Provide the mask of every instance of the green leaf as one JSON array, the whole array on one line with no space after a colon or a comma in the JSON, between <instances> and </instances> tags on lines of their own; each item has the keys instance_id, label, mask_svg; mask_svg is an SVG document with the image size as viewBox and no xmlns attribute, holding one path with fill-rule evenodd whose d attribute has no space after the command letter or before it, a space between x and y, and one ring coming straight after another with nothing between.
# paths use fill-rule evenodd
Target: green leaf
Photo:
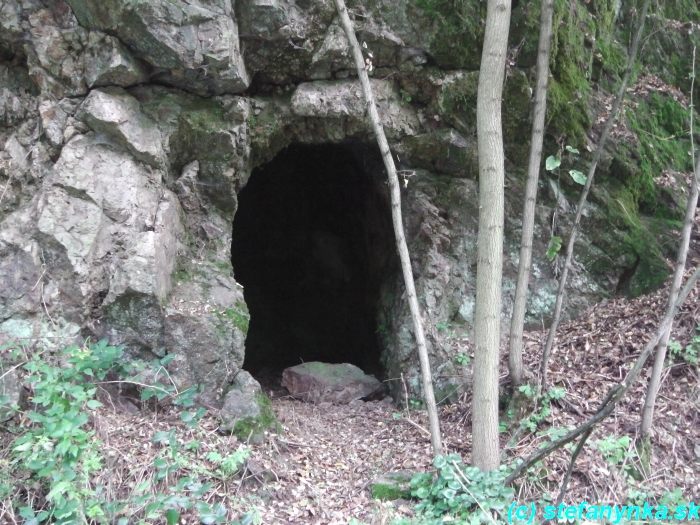
<instances>
[{"instance_id":1,"label":"green leaf","mask_svg":"<svg viewBox=\"0 0 700 525\"><path fill-rule=\"evenodd\" d=\"M562 241L562 237L553 236L550 241L546 254L548 260L552 261L556 256L561 249ZM530 397L529 396L526 392L526 396Z\"/></svg>"},{"instance_id":2,"label":"green leaf","mask_svg":"<svg viewBox=\"0 0 700 525\"><path fill-rule=\"evenodd\" d=\"M93 409L100 408L98 407L104 406L99 401L92 399L94 400L88 400L86 404L88 408Z\"/></svg>"},{"instance_id":3,"label":"green leaf","mask_svg":"<svg viewBox=\"0 0 700 525\"><path fill-rule=\"evenodd\" d=\"M222 457L220 453L213 451L207 455L208 462L209 461L214 463L218 463L221 462L223 458Z\"/></svg>"},{"instance_id":4,"label":"green leaf","mask_svg":"<svg viewBox=\"0 0 700 525\"><path fill-rule=\"evenodd\" d=\"M54 499L57 495L61 495L67 491L70 485L70 483L66 481L60 481L54 485L52 490L47 494L46 499L50 501Z\"/></svg>"},{"instance_id":5,"label":"green leaf","mask_svg":"<svg viewBox=\"0 0 700 525\"><path fill-rule=\"evenodd\" d=\"M425 487L419 487L415 492L415 496L419 498L420 499L424 499L428 496L429 492L427 488Z\"/></svg>"},{"instance_id":6,"label":"green leaf","mask_svg":"<svg viewBox=\"0 0 700 525\"><path fill-rule=\"evenodd\" d=\"M559 167L561 164L561 160L558 158L554 156L549 156L546 160L545 166L547 171L552 171Z\"/></svg>"},{"instance_id":7,"label":"green leaf","mask_svg":"<svg viewBox=\"0 0 700 525\"><path fill-rule=\"evenodd\" d=\"M166 442L168 441L170 437L170 433L166 431L158 431L156 433L152 439L152 441L157 443Z\"/></svg>"},{"instance_id":8,"label":"green leaf","mask_svg":"<svg viewBox=\"0 0 700 525\"><path fill-rule=\"evenodd\" d=\"M146 479L146 480L137 486L134 490L135 493L140 493L144 492L149 488L151 484L151 480L150 479Z\"/></svg>"},{"instance_id":9,"label":"green leaf","mask_svg":"<svg viewBox=\"0 0 700 525\"><path fill-rule=\"evenodd\" d=\"M433 462L433 466L437 469L441 469L445 467L447 465L447 461L444 456L438 455L434 460Z\"/></svg>"},{"instance_id":10,"label":"green leaf","mask_svg":"<svg viewBox=\"0 0 700 525\"><path fill-rule=\"evenodd\" d=\"M579 150L568 145L566 146L566 150L570 152L571 153L575 154L579 154L580 153Z\"/></svg>"},{"instance_id":11,"label":"green leaf","mask_svg":"<svg viewBox=\"0 0 700 525\"><path fill-rule=\"evenodd\" d=\"M569 170L569 173L575 182L581 185L585 185L587 179L585 175L581 172L577 170Z\"/></svg>"},{"instance_id":12,"label":"green leaf","mask_svg":"<svg viewBox=\"0 0 700 525\"><path fill-rule=\"evenodd\" d=\"M168 525L175 525L178 523L180 516L179 512L175 509L171 508L165 512L166 520Z\"/></svg>"}]
</instances>

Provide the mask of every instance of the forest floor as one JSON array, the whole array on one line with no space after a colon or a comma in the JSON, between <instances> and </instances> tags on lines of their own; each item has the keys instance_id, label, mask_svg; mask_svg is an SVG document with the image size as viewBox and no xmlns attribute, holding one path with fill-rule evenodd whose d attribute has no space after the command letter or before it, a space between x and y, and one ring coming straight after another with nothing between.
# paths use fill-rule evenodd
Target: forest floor
<instances>
[{"instance_id":1,"label":"forest floor","mask_svg":"<svg viewBox=\"0 0 700 525\"><path fill-rule=\"evenodd\" d=\"M285 397L273 396L273 406L285 428L284 436L275 436L252 454L260 470L246 492L260 495L266 504L260 508L264 523L347 523L349 516L367 523L388 523L388 518L412 514L412 503L403 501L388 506L370 498L369 485L376 476L395 471L431 471L431 453L426 412L399 409L392 403L374 402L342 406L314 406ZM625 505L628 500L655 503L663 499L671 508L677 503L669 493L678 488L687 500L700 501L700 370L679 358L669 361L655 409L653 448L649 475L644 475L634 446L652 361L610 417L597 427L577 461L565 500L569 504L583 501ZM527 456L552 439L553 429L577 426L590 418L609 389L620 382L653 333L664 313L667 290L632 300L616 298L592 307L580 318L561 327L550 365L549 384L565 388L566 397L552 402L551 411L534 433L525 433L514 446L506 449L505 464ZM571 449L563 448L543 461L543 465L517 485L517 501L535 501L548 493L555 500L571 456ZM440 419L446 451L459 453L468 464L471 450L471 398L465 391L458 403L441 408ZM686 346L700 322L700 290L696 288L676 318L673 339ZM537 370L546 333L527 332L525 358L530 370ZM512 432L518 425L516 421L501 434L501 450L505 448ZM505 344L501 361L501 382L507 381L507 357ZM466 341L454 340L458 350L471 353Z\"/></svg>"},{"instance_id":2,"label":"forest floor","mask_svg":"<svg viewBox=\"0 0 700 525\"><path fill-rule=\"evenodd\" d=\"M307 404L293 399L278 387L265 385L284 432L268 434L264 444L250 446L251 453L242 472L232 475L217 468L217 458L227 457L242 444L235 437L218 434L216 413L204 415L197 428L186 427L175 412L128 414L106 404L93 412L92 423L107 458L104 470L93 482L102 484L117 497L123 497L154 473L154 459L164 456L163 445L152 441L155 432L176 429L178 448L168 450L168 460L177 461L181 473L207 476L214 484L206 499L226 502L230 518L254 508L258 524L346 524L353 518L368 524L385 524L397 517L414 515L412 501L381 502L370 497L370 482L381 474L398 471L420 472L431 471L431 451L425 411L399 408L389 400L364 403L359 401L343 406ZM643 475L634 445L652 360L612 415L598 426L578 458L565 503L594 502L609 504L642 501L677 503L668 493L678 488L687 500L700 501L700 370L677 356L669 360L655 412L651 474ZM512 448L505 447L518 422L505 425L500 439L506 465L518 458L524 458L550 439L556 428L576 426L589 418L610 388L619 383L659 323L666 305L666 288L636 299L616 298L602 302L560 329L551 359L549 384L566 389L566 397L552 402L551 411L534 432L526 432ZM572 451L563 447L515 486L518 502L536 501L546 494L556 497ZM471 399L467 388L457 403L439 408L446 451L459 453L467 464L471 458ZM700 287L695 288L675 320L673 338L685 348L700 323ZM530 332L526 334L525 364L536 371L546 332ZM9 506L0 504L3 523L22 523ZM8 435L0 432L0 462L9 456ZM38 497L38 487L27 479L22 498ZM454 338L451 342L456 351L473 352L465 339ZM504 344L501 369L502 387L507 388L506 354ZM195 519L184 516L180 523L197 523Z\"/></svg>"}]
</instances>

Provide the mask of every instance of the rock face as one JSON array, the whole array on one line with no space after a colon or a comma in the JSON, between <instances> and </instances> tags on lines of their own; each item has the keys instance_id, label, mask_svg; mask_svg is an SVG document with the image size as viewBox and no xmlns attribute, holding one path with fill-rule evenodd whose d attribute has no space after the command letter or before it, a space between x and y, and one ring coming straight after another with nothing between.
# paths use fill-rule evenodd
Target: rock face
<instances>
[{"instance_id":1,"label":"rock face","mask_svg":"<svg viewBox=\"0 0 700 525\"><path fill-rule=\"evenodd\" d=\"M361 235L346 233L355 226L341 213L327 213L327 223L289 231L265 248L266 260L281 260L279 278L321 294L325 280L336 296L360 290L351 308L336 304L334 322L355 318L371 324L357 353L365 352L371 336L386 377L405 377L410 396L420 396L419 369L401 275L394 263L385 179L346 42L331 0L52 0L5 0L0 6L0 341L31 338L43 347L71 345L88 337L125 345L129 357L150 360L173 354L167 371L179 388L201 384L203 401L218 405L226 391L226 413L253 418L254 380L240 373L246 355L263 350L245 344L249 329L257 329L245 299L256 296L258 283L242 286L232 262L232 236L241 193L253 173L291 145L343 147L366 177L351 198L335 188L365 227ZM468 338L473 326L478 191L474 109L478 77L482 14L469 3L459 3L463 12L437 13L407 0L353 4L358 34L371 56L379 112L404 181L402 212L439 395L453 388L455 352L438 327L452 325ZM614 289L638 293L661 283L667 272L664 259L675 246L668 228L683 210L680 182L689 170L684 139L658 141L653 137L682 136L690 62L668 59L666 49L686 58L699 39L697 25L672 23L649 38L646 68L682 91L634 92L635 113L627 115L603 158L579 243L566 313L573 316ZM575 0L580 40L573 29L557 36L546 156L572 143L582 152L595 143L606 101L589 97L591 78L609 91L625 53L614 36L629 11L596 13L582 0ZM504 93L504 131L506 139L506 231L503 320L507 326L516 274L538 16L531 2L514 11L511 33L514 49ZM545 255L551 236L567 237L579 188L564 172L543 179L539 199L528 321L539 326L552 310L558 272ZM272 331L255 344L280 347L274 336L299 337L310 348L324 345L292 320ZM289 206L301 224L310 224L318 208ZM589 158L586 153L563 158L562 167L581 170ZM349 337L357 330L348 324L319 328ZM355 172L328 162L328 177ZM584 39L595 24L598 48ZM303 261L287 261L288 253L309 254ZM668 16L685 16L686 9L670 8ZM307 282L314 273L326 273L316 284ZM253 218L250 225L264 224L266 217ZM658 182L662 166L670 171Z\"/></svg>"},{"instance_id":2,"label":"rock face","mask_svg":"<svg viewBox=\"0 0 700 525\"><path fill-rule=\"evenodd\" d=\"M355 400L367 397L382 389L382 385L376 378L367 375L354 365L346 363L340 364L331 364L319 362L311 362L284 369L282 383L289 391L291 395L307 402L315 403L330 402L341 404L347 404Z\"/></svg>"},{"instance_id":3,"label":"rock face","mask_svg":"<svg viewBox=\"0 0 700 525\"><path fill-rule=\"evenodd\" d=\"M13 366L0 362L0 422L4 422L13 417L16 413L12 407L20 405L22 400L22 386L16 370Z\"/></svg>"}]
</instances>

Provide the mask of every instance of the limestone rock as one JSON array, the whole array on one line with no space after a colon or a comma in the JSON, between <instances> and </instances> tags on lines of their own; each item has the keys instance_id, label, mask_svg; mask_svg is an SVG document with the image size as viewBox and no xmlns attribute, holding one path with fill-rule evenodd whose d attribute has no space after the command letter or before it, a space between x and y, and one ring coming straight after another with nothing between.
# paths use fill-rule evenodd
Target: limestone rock
<instances>
[{"instance_id":1,"label":"limestone rock","mask_svg":"<svg viewBox=\"0 0 700 525\"><path fill-rule=\"evenodd\" d=\"M240 21L240 31L242 36L269 39L273 38L281 27L287 24L288 19L284 0L245 0L236 2L236 9L238 17Z\"/></svg>"},{"instance_id":2,"label":"limestone rock","mask_svg":"<svg viewBox=\"0 0 700 525\"><path fill-rule=\"evenodd\" d=\"M22 398L22 387L17 373L13 366L5 363L0 363L0 423L10 419L14 416L15 412L11 407L15 405L20 405Z\"/></svg>"},{"instance_id":3,"label":"limestone rock","mask_svg":"<svg viewBox=\"0 0 700 525\"><path fill-rule=\"evenodd\" d=\"M382 389L382 383L375 378L367 375L354 365L346 363L340 364L332 364L317 362L311 362L284 369L282 383L290 392L292 396L297 397L307 402L318 403L328 401L343 404L347 404L354 400L364 398Z\"/></svg>"},{"instance_id":4,"label":"limestone rock","mask_svg":"<svg viewBox=\"0 0 700 525\"><path fill-rule=\"evenodd\" d=\"M40 102L39 111L42 121L42 126L47 139L52 146L60 146L63 142L63 136L68 116L66 112L60 105L48 100Z\"/></svg>"},{"instance_id":5,"label":"limestone rock","mask_svg":"<svg viewBox=\"0 0 700 525\"><path fill-rule=\"evenodd\" d=\"M31 253L31 248L26 251L15 245L3 246L5 244L0 241L0 319L7 319L16 314L23 314L29 312L36 312L40 307L40 296L41 290L35 286L40 274L40 266L36 256Z\"/></svg>"},{"instance_id":6,"label":"limestone rock","mask_svg":"<svg viewBox=\"0 0 700 525\"><path fill-rule=\"evenodd\" d=\"M474 179L478 176L478 167L477 148L475 139L468 140L451 127L447 129L406 138L402 143L402 148L405 154L405 158L410 162L412 166L429 170L436 172Z\"/></svg>"},{"instance_id":7,"label":"limestone rock","mask_svg":"<svg viewBox=\"0 0 700 525\"><path fill-rule=\"evenodd\" d=\"M383 501L391 501L399 499L409 500L411 496L410 481L413 474L409 471L397 471L393 472L388 472L379 476L371 481L370 486L370 492L373 499L377 499Z\"/></svg>"},{"instance_id":8,"label":"limestone rock","mask_svg":"<svg viewBox=\"0 0 700 525\"><path fill-rule=\"evenodd\" d=\"M235 383L224 398L224 403L220 414L222 421L223 431L226 431L234 422L234 420L247 417L255 418L260 416L261 412L259 407L256 401L256 397L262 393L259 383L247 372L243 370L239 370L235 379Z\"/></svg>"},{"instance_id":9,"label":"limestone rock","mask_svg":"<svg viewBox=\"0 0 700 525\"><path fill-rule=\"evenodd\" d=\"M146 67L132 55L126 47L116 38L105 34L99 31L92 31L89 37L89 47L86 53L85 62L85 73L88 86L94 87L114 85L124 87L144 82L148 76Z\"/></svg>"},{"instance_id":10,"label":"limestone rock","mask_svg":"<svg viewBox=\"0 0 700 525\"><path fill-rule=\"evenodd\" d=\"M363 121L367 118L365 112L364 96L361 87L357 81L344 80L340 81L322 81L300 84L292 96L292 111L295 115L303 117L320 117L331 118L350 117ZM407 105L402 105L400 96L389 81L372 79L371 83L379 115L388 137L393 138L416 134L420 127L418 119L412 109Z\"/></svg>"},{"instance_id":11,"label":"limestone rock","mask_svg":"<svg viewBox=\"0 0 700 525\"><path fill-rule=\"evenodd\" d=\"M91 0L67 0L77 18L84 27L113 34L154 68L159 80L204 94L209 93L240 92L246 89L250 81L246 70L241 51L236 19L233 15L231 0L215 0L206 2L205 7L186 2L162 0L155 1L145 0L110 0L103 2L95 2Z\"/></svg>"},{"instance_id":12,"label":"limestone rock","mask_svg":"<svg viewBox=\"0 0 700 525\"><path fill-rule=\"evenodd\" d=\"M40 87L43 94L59 98L86 94L87 86L84 77L84 66L83 53L87 42L88 32L77 24L76 20L69 11L63 16L57 16L49 9L40 9L28 14L29 29L26 39L32 44L23 47L27 52L27 62L33 79Z\"/></svg>"},{"instance_id":13,"label":"limestone rock","mask_svg":"<svg viewBox=\"0 0 700 525\"><path fill-rule=\"evenodd\" d=\"M220 411L220 424L219 431L223 433L233 433L241 440L255 444L263 444L265 431L280 431L280 426L273 411L269 400L263 393L258 382L247 372L243 370L238 370L232 382L231 388L224 398L224 404Z\"/></svg>"},{"instance_id":14,"label":"limestone rock","mask_svg":"<svg viewBox=\"0 0 700 525\"><path fill-rule=\"evenodd\" d=\"M141 112L139 102L120 87L108 87L93 90L79 109L78 117L82 120L96 132L107 136L107 141L111 140L123 146L137 159L154 167L163 165L165 158L159 130L151 120Z\"/></svg>"}]
</instances>

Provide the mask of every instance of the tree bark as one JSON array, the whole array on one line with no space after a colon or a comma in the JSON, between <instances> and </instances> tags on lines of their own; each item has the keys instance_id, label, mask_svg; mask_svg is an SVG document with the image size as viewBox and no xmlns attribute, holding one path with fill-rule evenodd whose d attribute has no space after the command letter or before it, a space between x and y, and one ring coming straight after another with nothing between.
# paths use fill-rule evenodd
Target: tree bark
<instances>
[{"instance_id":1,"label":"tree bark","mask_svg":"<svg viewBox=\"0 0 700 525\"><path fill-rule=\"evenodd\" d=\"M340 21L350 44L360 82L362 86L370 119L387 172L391 196L392 216L397 246L404 278L409 305L413 322L421 369L424 399L428 413L431 442L434 456L443 453L442 441L432 381L432 377L422 319L416 293L414 279L402 221L400 187L393 158L377 111L362 52L354 32L352 23L348 15L344 0L335 0Z\"/></svg>"},{"instance_id":2,"label":"tree bark","mask_svg":"<svg viewBox=\"0 0 700 525\"><path fill-rule=\"evenodd\" d=\"M548 362L561 315L567 279L573 257L574 246L586 200L595 175L597 165L600 159L609 134L616 118L619 108L625 95L643 33L647 13L651 0L645 0L642 9L636 33L631 47L626 70L621 84L616 96L609 116L605 124L588 171L586 182L580 197L574 221L568 242L565 262L561 277L557 294L554 315L548 334L541 362L541 381L540 390L545 392L546 388Z\"/></svg>"},{"instance_id":3,"label":"tree bark","mask_svg":"<svg viewBox=\"0 0 700 525\"><path fill-rule=\"evenodd\" d=\"M669 307L675 303L679 294L684 273L698 199L698 181L700 177L700 159L698 159L691 184L687 202L687 207L681 234L681 243L678 254L675 269L668 300ZM652 427L655 402L659 391L666 353L667 346L672 326L671 322L667 330L663 333L657 346L654 364L649 382L641 419L640 432L642 440L649 437Z\"/></svg>"},{"instance_id":4,"label":"tree bark","mask_svg":"<svg viewBox=\"0 0 700 525\"><path fill-rule=\"evenodd\" d=\"M477 95L477 131L479 170L479 219L477 273L475 314L475 346L472 429L473 441L472 459L474 465L484 472L499 466L498 401L498 371L499 357L504 209L504 158L501 113L501 102L503 87L511 6L510 0L488 0L485 33Z\"/></svg>"},{"instance_id":5,"label":"tree bark","mask_svg":"<svg viewBox=\"0 0 700 525\"><path fill-rule=\"evenodd\" d=\"M509 352L509 370L511 383L515 389L523 383L522 342L527 295L531 268L533 235L537 190L542 154L548 83L554 4L554 0L542 0L539 37L533 122L527 182L526 183L522 225L521 244L518 273L510 331Z\"/></svg>"}]
</instances>

